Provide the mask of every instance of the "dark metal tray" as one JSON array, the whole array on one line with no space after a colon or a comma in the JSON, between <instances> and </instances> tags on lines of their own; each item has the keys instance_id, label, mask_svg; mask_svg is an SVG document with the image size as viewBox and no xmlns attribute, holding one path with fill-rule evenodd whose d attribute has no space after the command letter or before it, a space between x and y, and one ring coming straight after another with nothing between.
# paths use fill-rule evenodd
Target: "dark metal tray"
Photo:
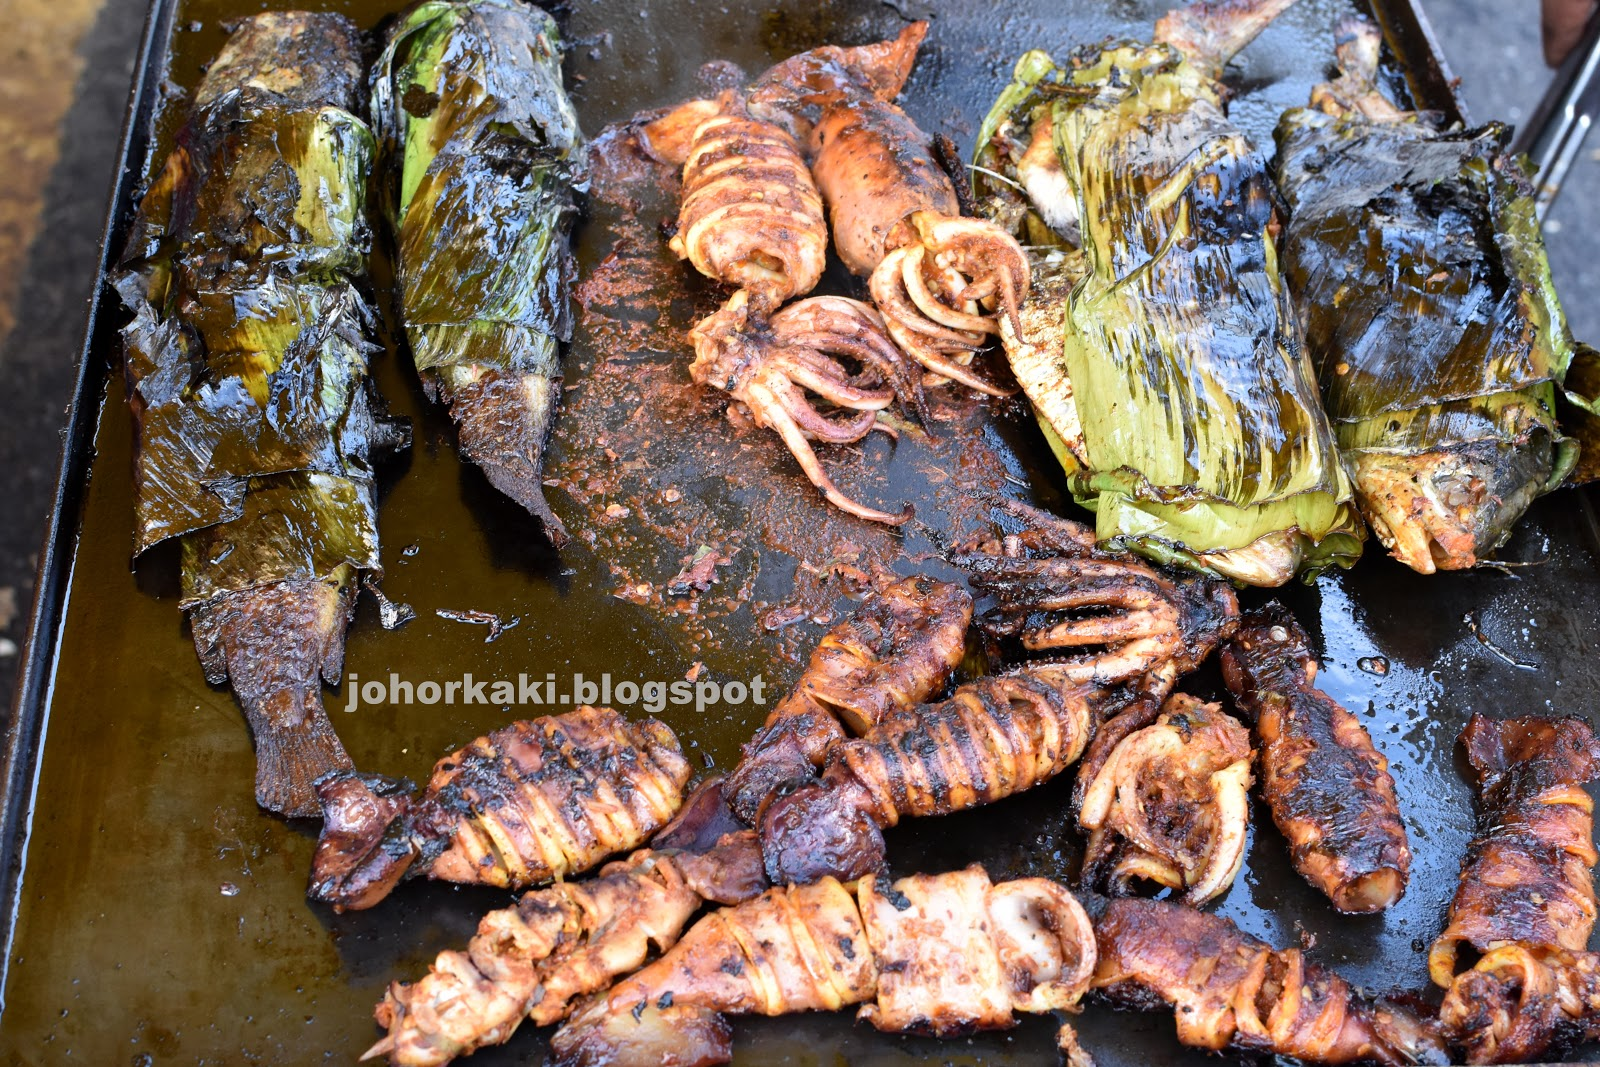
<instances>
[{"instance_id":1,"label":"dark metal tray","mask_svg":"<svg viewBox=\"0 0 1600 1067\"><path fill-rule=\"evenodd\" d=\"M484 911L508 901L505 893L413 882L374 911L338 917L302 897L315 826L266 817L253 806L249 738L230 693L206 686L177 611L173 561L154 558L129 571L129 423L114 365L122 313L101 279L92 310L16 715L7 739L0 841L7 945L0 1064L303 1063L351 1060L377 1036L368 1013L388 980L418 976L436 951L464 944ZM871 499L915 502L927 522L902 543L821 510L772 439L729 429L716 402L689 402L668 427L670 458L641 476L668 478L697 509L686 523L606 520L603 412L627 326L590 307L568 359L569 414L558 431L553 501L573 529L593 535L558 558L544 548L526 518L455 457L448 423L421 403L414 377L393 351L379 361L378 380L393 407L417 420L417 447L383 478L386 591L419 610L416 623L385 633L366 602L350 634L346 671L367 680L397 671L411 680L553 674L672 680L701 659L712 677L788 682L834 606L816 528L856 541L857 557L949 573L935 558L939 509L959 511L973 478L930 490L929 450L901 445ZM1437 931L1472 824L1471 800L1455 764L1454 738L1469 713L1596 712L1600 540L1586 496L1566 491L1540 502L1503 556L1529 566L1423 579L1374 554L1353 570L1283 594L1327 648L1321 684L1365 718L1397 777L1417 859L1409 895L1387 916L1341 919L1289 869L1281 840L1259 811L1246 871L1218 909L1270 941L1315 943L1315 954L1365 988L1425 987L1425 948ZM574 0L566 14L572 88L587 131L703 92L696 71L708 60L732 60L754 73L779 56L824 42L851 43L892 34L904 16L934 15L933 31L908 91L908 109L929 130L949 133L965 146L1015 58L1026 47L1064 48L1118 31L1145 35L1160 0L1059 0L1053 4L847 0L715 6L684 0ZM256 0L153 0L106 237L107 257L116 255L147 158L164 152L202 61L219 47L224 19L262 7ZM985 810L904 825L889 841L896 868L940 870L981 859L995 875L1070 875L1078 853L1063 781ZM1048 1019L959 1043L883 1037L842 1014L739 1023L737 1050L745 1063L1056 1062ZM1326 72L1333 24L1352 0L1304 0L1243 55L1234 112L1258 138ZM336 723L359 767L422 777L437 757L512 716L497 706L368 707L343 715L345 693L328 693ZM1054 504L1060 497L1027 418L1013 405L961 413L994 469L977 473ZM1171 1017L1087 1010L1083 1041L1105 1065L1205 1062L1173 1040ZM1377 0L1399 73L1428 107L1458 113L1437 54L1410 0ZM717 597L690 613L655 592L699 538L744 538ZM670 707L662 715L704 757L725 766L765 712L752 706L702 715ZM680 329L693 308L672 306L641 338L637 364L687 383ZM586 273L605 265L625 209L598 198L579 238ZM738 492L693 480L697 453L747 445L748 485ZM522 617L499 641L434 615L435 608L482 608ZM473 1063L527 1063L539 1056L543 1036L530 1030ZM400 0L314 0L374 27ZM654 247L634 254L660 272L674 269ZM710 294L677 268L689 305ZM780 523L764 498L795 499Z\"/></svg>"}]
</instances>

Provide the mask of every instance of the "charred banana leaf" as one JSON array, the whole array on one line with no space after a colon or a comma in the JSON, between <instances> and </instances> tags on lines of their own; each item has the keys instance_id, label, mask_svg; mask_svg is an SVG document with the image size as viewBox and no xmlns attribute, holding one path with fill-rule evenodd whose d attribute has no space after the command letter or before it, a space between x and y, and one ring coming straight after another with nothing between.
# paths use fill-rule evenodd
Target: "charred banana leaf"
<instances>
[{"instance_id":1,"label":"charred banana leaf","mask_svg":"<svg viewBox=\"0 0 1600 1067\"><path fill-rule=\"evenodd\" d=\"M553 543L562 544L567 534L544 500L543 455L560 396L560 343L570 339L572 262L568 242L581 170L582 139L575 112L562 87L560 40L552 18L522 0L429 0L412 8L395 26L373 76L373 113L383 158L385 210L394 228L400 307L416 368L431 396L449 405L462 449L498 489L540 518Z\"/></svg>"},{"instance_id":2,"label":"charred banana leaf","mask_svg":"<svg viewBox=\"0 0 1600 1067\"><path fill-rule=\"evenodd\" d=\"M1222 89L1210 75L1286 2L1259 0L1182 10L1161 21L1154 46L1115 41L1081 51L1063 66L1037 50L1024 56L979 133L976 182L986 210L1034 248L1034 286L1018 331L1003 323L1006 352L1080 503L1097 512L1097 537L1120 542L1147 555L1258 585L1273 585L1357 558L1363 534L1277 265L1274 211L1266 160L1224 115Z\"/></svg>"},{"instance_id":3,"label":"charred banana leaf","mask_svg":"<svg viewBox=\"0 0 1600 1067\"><path fill-rule=\"evenodd\" d=\"M1357 20L1340 27L1341 79L1316 90L1311 107L1286 113L1279 127L1278 180L1291 213L1283 244L1284 266L1361 509L1392 555L1419 572L1472 567L1498 547L1534 498L1560 484L1573 469L1579 449L1564 436L1556 418L1557 394L1575 351L1553 286L1528 177L1507 150L1509 129L1496 123L1470 130L1441 128L1434 117L1395 109L1376 88L1380 39L1376 26Z\"/></svg>"},{"instance_id":4,"label":"charred banana leaf","mask_svg":"<svg viewBox=\"0 0 1600 1067\"><path fill-rule=\"evenodd\" d=\"M347 20L332 15L277 11L243 21L198 88L192 115L140 206L118 286L135 318L124 331L127 381L137 434L135 556L172 537L181 544L183 600L206 675L215 684L231 680L255 735L258 802L287 815L316 815L315 779L350 763L321 706L321 683L337 683L357 576L379 566L372 456L404 441L404 431L379 416L368 380L371 309L355 283L365 272L370 241L365 190L374 155L373 135L358 116L362 76L358 33Z\"/></svg>"}]
</instances>

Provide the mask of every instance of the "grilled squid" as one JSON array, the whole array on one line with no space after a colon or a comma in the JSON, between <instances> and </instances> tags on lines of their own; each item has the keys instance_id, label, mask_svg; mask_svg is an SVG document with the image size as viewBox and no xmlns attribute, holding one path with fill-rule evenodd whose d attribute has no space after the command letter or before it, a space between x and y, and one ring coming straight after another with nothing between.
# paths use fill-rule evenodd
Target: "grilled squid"
<instances>
[{"instance_id":1,"label":"grilled squid","mask_svg":"<svg viewBox=\"0 0 1600 1067\"><path fill-rule=\"evenodd\" d=\"M1130 687L1136 700L1161 700L1177 677L1199 663L1236 622L1237 603L1225 584L1202 579L1175 582L1126 556L1096 550L1088 530L1019 505L1004 505L1031 524L1024 533L1003 538L981 536L951 554L952 561L971 572L974 585L999 600L982 621L988 629L1021 634L1028 649L1071 648L1076 653L1061 660L1034 660L1009 673L964 684L947 701L890 715L857 738L833 746L821 777L774 800L759 821L768 874L775 883L811 881L826 874L848 879L876 870L883 864L883 829L908 816L944 814L995 801L1054 778L1083 755L1100 720L1126 704Z\"/></svg>"},{"instance_id":2,"label":"grilled squid","mask_svg":"<svg viewBox=\"0 0 1600 1067\"><path fill-rule=\"evenodd\" d=\"M952 562L968 571L974 588L985 597L979 621L992 634L1020 637L1025 650L1068 653L1061 663L1075 681L1103 688L1148 675L1159 675L1163 685L1194 669L1237 624L1238 604L1232 589L1222 582L1201 578L1173 579L1128 554L1096 548L1093 530L1016 502L1004 501L998 506L1025 525L1020 533L998 536L982 534L952 554Z\"/></svg>"},{"instance_id":3,"label":"grilled squid","mask_svg":"<svg viewBox=\"0 0 1600 1067\"><path fill-rule=\"evenodd\" d=\"M858 504L839 491L823 469L811 443L851 444L886 426L876 415L898 400L911 411L922 411L921 383L886 332L882 317L868 305L842 297L817 297L778 310L786 301L812 291L825 268L828 234L821 198L799 145L783 126L752 116L739 94L728 92L716 102L691 101L646 126L643 136L654 155L683 165L683 193L677 229L668 246L708 277L739 288L728 303L690 331L696 357L689 370L696 383L721 389L747 408L755 424L776 430L813 484L837 507L867 520L899 525L911 512L892 514Z\"/></svg>"},{"instance_id":4,"label":"grilled squid","mask_svg":"<svg viewBox=\"0 0 1600 1067\"><path fill-rule=\"evenodd\" d=\"M1163 1001L1174 1009L1179 1041L1189 1046L1216 1051L1230 1047L1292 1057L1308 1063L1339 1064L1361 1061L1389 1064L1449 1062L1436 1040L1420 1022L1396 1006L1363 1003L1341 977L1305 959L1300 949L1278 950L1238 929L1231 921L1184 906L1144 899L1113 900L1096 924L1099 957L1093 985L1114 1000L1139 1008Z\"/></svg>"},{"instance_id":5,"label":"grilled squid","mask_svg":"<svg viewBox=\"0 0 1600 1067\"><path fill-rule=\"evenodd\" d=\"M1447 991L1440 1013L1442 1033L1475 1064L1535 1061L1556 1044L1600 1033L1600 962L1585 950L1597 916L1592 871L1596 861L1591 800L1583 786L1600 775L1600 743L1589 723L1577 718L1520 718L1497 722L1475 714L1461 736L1478 791L1480 830L1468 849L1446 928L1429 953L1430 977ZM1460 965L1462 945L1482 954L1469 969Z\"/></svg>"},{"instance_id":6,"label":"grilled squid","mask_svg":"<svg viewBox=\"0 0 1600 1067\"><path fill-rule=\"evenodd\" d=\"M569 1067L653 1067L665 1063L710 1065L729 1061L733 1049L724 1013L775 1015L862 1005L858 1015L881 1030L951 1037L1014 1024L1014 1012L1040 1013L1073 1008L1087 987L1095 965L1094 935L1087 916L1070 893L1045 879L1027 879L993 885L980 867L940 875L861 881L853 889L830 877L812 885L775 888L751 902L707 915L667 954L581 1010L551 1041L555 1063ZM1077 1049L1070 1027L1063 1027L1062 1047Z\"/></svg>"},{"instance_id":7,"label":"grilled squid","mask_svg":"<svg viewBox=\"0 0 1600 1067\"><path fill-rule=\"evenodd\" d=\"M1366 729L1353 714L1313 686L1317 665L1309 650L1308 639L1288 611L1275 605L1246 615L1222 654L1224 677L1237 705L1254 723L1259 742L1263 793L1278 828L1289 843L1295 869L1344 913L1381 911L1399 899L1406 887L1412 857L1387 762L1376 749Z\"/></svg>"},{"instance_id":8,"label":"grilled squid","mask_svg":"<svg viewBox=\"0 0 1600 1067\"><path fill-rule=\"evenodd\" d=\"M1251 751L1247 729L1216 706L1179 693L1170 697L1156 722L1123 738L1086 788L1078 821L1088 833L1083 884L1123 896L1140 879L1180 892L1182 901L1197 907L1229 889L1242 866L1250 813Z\"/></svg>"},{"instance_id":9,"label":"grilled squid","mask_svg":"<svg viewBox=\"0 0 1600 1067\"><path fill-rule=\"evenodd\" d=\"M422 875L445 881L523 888L587 870L605 857L640 846L678 810L690 771L671 729L653 718L634 724L613 710L585 706L564 714L515 723L481 738L439 762L423 795L413 799L409 783L349 772L326 777L317 783L325 820L313 860L309 896L344 909L363 910L383 899L403 877Z\"/></svg>"},{"instance_id":10,"label":"grilled squid","mask_svg":"<svg viewBox=\"0 0 1600 1067\"><path fill-rule=\"evenodd\" d=\"M823 638L794 689L776 708L731 775L702 783L647 848L603 868L596 879L558 884L526 894L516 905L486 915L466 951L441 952L428 975L413 983L393 983L374 1015L387 1034L367 1053L410 1067L435 1067L485 1046L506 1041L525 1017L542 1026L563 1019L575 999L605 988L618 977L642 966L651 951L670 948L704 901L736 905L768 888L759 842L737 811L755 812L796 777L807 778L846 732L928 699L944 687L960 657L971 604L960 586L916 576L887 585Z\"/></svg>"},{"instance_id":11,"label":"grilled squid","mask_svg":"<svg viewBox=\"0 0 1600 1067\"><path fill-rule=\"evenodd\" d=\"M870 276L869 289L897 345L930 372L935 383L951 378L982 392L1003 396L1008 392L975 374L968 365L989 334L997 333L996 308L1014 319L1029 286L1030 269L1022 248L1007 232L986 220L963 218L955 184L930 153L928 136L892 101L902 87L928 29L926 22L909 24L896 40L860 49L823 48L795 56L769 71L750 88L751 107L765 115L784 118L807 151L815 180L828 209L836 251L852 273Z\"/></svg>"},{"instance_id":12,"label":"grilled squid","mask_svg":"<svg viewBox=\"0 0 1600 1067\"><path fill-rule=\"evenodd\" d=\"M836 744L820 778L772 801L759 820L763 854L769 878L776 884L809 882L826 875L850 879L880 869L884 862L883 828L895 826L903 817L945 814L993 802L1054 778L1078 759L1087 743L1094 720L1089 694L1056 668L1044 664L1011 674L987 677L962 686L946 701L908 710L888 718L861 737Z\"/></svg>"},{"instance_id":13,"label":"grilled squid","mask_svg":"<svg viewBox=\"0 0 1600 1067\"><path fill-rule=\"evenodd\" d=\"M702 274L747 292L754 307L767 314L791 298L811 292L825 268L828 236L820 195L798 145L784 128L745 115L732 94L725 94L724 104L695 127L684 162L682 199L677 231L668 244L675 254L690 261Z\"/></svg>"},{"instance_id":14,"label":"grilled squid","mask_svg":"<svg viewBox=\"0 0 1600 1067\"><path fill-rule=\"evenodd\" d=\"M437 1067L483 1047L506 1042L525 1018L542 1027L561 1021L577 998L607 987L618 976L639 968L651 953L668 950L707 899L730 903L751 898L767 888L753 832L729 835L704 853L639 851L602 869L595 879L560 883L527 894L515 905L486 914L466 951L448 950L439 954L427 975L413 983L393 983L373 1014L386 1033L362 1058L382 1056L403 1067Z\"/></svg>"},{"instance_id":15,"label":"grilled squid","mask_svg":"<svg viewBox=\"0 0 1600 1067\"><path fill-rule=\"evenodd\" d=\"M754 825L769 799L809 780L831 750L852 735L863 736L890 717L906 714L945 687L962 657L972 609L969 595L959 586L916 575L885 586L820 640L798 684L773 710L753 740L745 745L739 765L728 775L725 792L730 809L746 824Z\"/></svg>"},{"instance_id":16,"label":"grilled squid","mask_svg":"<svg viewBox=\"0 0 1600 1067\"><path fill-rule=\"evenodd\" d=\"M913 515L910 507L891 514L856 502L839 490L824 469L810 442L845 444L860 441L875 429L894 435L894 431L876 416L893 404L899 391L919 403L907 382L900 354L884 333L882 319L869 305L843 297L816 297L791 305L769 318L758 313L747 290L740 290L720 309L694 327L690 335L696 355L689 372L696 383L721 389L747 408L755 424L776 430L813 485L837 508L866 520L900 526Z\"/></svg>"},{"instance_id":17,"label":"grilled squid","mask_svg":"<svg viewBox=\"0 0 1600 1067\"><path fill-rule=\"evenodd\" d=\"M1598 860L1593 837L1593 803L1583 786L1600 775L1600 741L1588 723L1575 717L1556 719L1531 717L1497 721L1475 714L1461 735L1468 761L1477 779L1480 830L1468 849L1445 929L1430 949L1429 970L1433 982L1448 989L1455 977L1461 945L1482 953L1510 941L1582 952L1597 920L1592 870Z\"/></svg>"},{"instance_id":18,"label":"grilled squid","mask_svg":"<svg viewBox=\"0 0 1600 1067\"><path fill-rule=\"evenodd\" d=\"M696 357L690 369L695 382L724 390L748 409L756 425L776 430L813 484L837 507L870 521L903 524L911 512L892 514L858 504L839 491L823 469L811 443L851 444L878 428L893 433L876 416L898 399L909 410L922 411L921 384L887 333L881 316L869 306L843 297L818 297L778 310L787 301L814 289L825 267L829 236L820 195L796 139L781 125L752 116L739 94L728 92L715 105L701 100L686 104L646 127L645 138L655 153L683 164L683 192L677 231L668 245L706 276L739 288L729 302L690 331Z\"/></svg>"},{"instance_id":19,"label":"grilled squid","mask_svg":"<svg viewBox=\"0 0 1600 1067\"><path fill-rule=\"evenodd\" d=\"M1460 1048L1466 1063L1487 1064L1543 1061L1550 1049L1600 1037L1600 954L1510 942L1494 948L1479 959L1474 967L1456 978L1439 1008L1439 1023L1446 1038Z\"/></svg>"}]
</instances>

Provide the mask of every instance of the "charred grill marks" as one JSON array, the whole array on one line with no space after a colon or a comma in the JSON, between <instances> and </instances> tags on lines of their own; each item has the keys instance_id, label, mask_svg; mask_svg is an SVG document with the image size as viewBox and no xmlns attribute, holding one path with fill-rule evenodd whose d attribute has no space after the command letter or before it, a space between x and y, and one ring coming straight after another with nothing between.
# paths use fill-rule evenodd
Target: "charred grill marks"
<instances>
[{"instance_id":1,"label":"charred grill marks","mask_svg":"<svg viewBox=\"0 0 1600 1067\"><path fill-rule=\"evenodd\" d=\"M707 901L731 905L751 900L768 888L759 839L739 813L749 811L751 822L788 783L807 779L849 727L863 727L927 699L944 687L961 655L971 602L961 587L918 576L890 583L822 640L795 689L779 704L729 779L711 778L698 787L649 848L603 868L598 879L562 883L525 895L517 906L487 915L467 952L442 953L427 976L412 984L394 983L375 1013L387 1034L367 1055L388 1055L393 1063L426 1067L507 1039L524 1016L541 1025L561 1020L578 997L604 989L618 977L642 966L652 949L670 949L694 913ZM376 818L343 818L344 837L326 842L330 854L376 854L370 865L389 872L412 855L413 839L377 834L384 848L348 841L350 823L369 829L393 816L379 807ZM654 1008L641 1009L641 1021L653 1011L725 1035L725 1023L700 1021L657 996ZM743 975L747 960L736 955L722 960L723 973L732 979ZM440 773L458 774L453 758Z\"/></svg>"},{"instance_id":2,"label":"charred grill marks","mask_svg":"<svg viewBox=\"0 0 1600 1067\"><path fill-rule=\"evenodd\" d=\"M1306 959L1299 949L1278 950L1238 930L1229 920L1177 905L1149 900L1113 900L1096 925L1099 960L1093 986L1111 998L1142 1009L1166 1004L1174 1008L1179 1041L1198 1048L1220 1050L1231 1046L1329 1064L1369 1061L1383 1064L1448 1063L1437 1041L1416 1018L1396 1006L1362 1002L1343 979Z\"/></svg>"},{"instance_id":3,"label":"charred grill marks","mask_svg":"<svg viewBox=\"0 0 1600 1067\"><path fill-rule=\"evenodd\" d=\"M478 740L439 763L422 797L408 798L409 785L349 774L328 777L318 784L327 815L313 865L310 896L341 908L362 909L376 905L401 878L425 874L435 879L521 888L586 870L604 857L639 846L677 811L690 770L670 729L654 719L632 724L613 710L584 707L563 715L514 724Z\"/></svg>"},{"instance_id":4,"label":"charred grill marks","mask_svg":"<svg viewBox=\"0 0 1600 1067\"><path fill-rule=\"evenodd\" d=\"M1251 751L1246 729L1214 704L1206 704L1180 693L1169 698L1155 723L1125 735L1086 784L1079 813L1079 824L1089 832L1082 879L1087 886L1122 896L1143 880L1181 892L1184 902L1198 906L1228 890L1242 865L1248 824Z\"/></svg>"},{"instance_id":5,"label":"charred grill marks","mask_svg":"<svg viewBox=\"0 0 1600 1067\"><path fill-rule=\"evenodd\" d=\"M1222 654L1224 677L1238 707L1253 721L1259 745L1264 795L1278 827L1289 842L1295 868L1342 912L1359 913L1383 910L1402 896L1409 876L1411 854L1391 775L1363 725L1352 713L1312 686L1317 668L1307 637L1287 610L1275 605L1246 615Z\"/></svg>"},{"instance_id":6,"label":"charred grill marks","mask_svg":"<svg viewBox=\"0 0 1600 1067\"><path fill-rule=\"evenodd\" d=\"M1521 1062L1541 1058L1553 1047L1600 1031L1600 964L1585 949L1595 924L1593 804L1583 786L1600 775L1600 745L1590 724L1578 718L1516 718L1498 722L1475 714L1461 735L1478 791L1480 828L1463 862L1460 883L1451 904L1448 925L1429 953L1430 977L1447 991L1440 1013L1441 1031L1475 1063ZM1469 970L1458 967L1462 944L1483 954Z\"/></svg>"},{"instance_id":7,"label":"charred grill marks","mask_svg":"<svg viewBox=\"0 0 1600 1067\"><path fill-rule=\"evenodd\" d=\"M811 885L776 888L747 903L705 916L664 957L589 1004L558 1032L551 1045L558 1064L654 1067L660 1063L717 1064L731 1058L730 1034L721 1016L724 1012L776 1014L862 1005L860 1016L882 1030L956 1036L978 1029L1012 1026L1014 1013L1072 1009L1087 986L1096 959L1089 919L1069 892L1040 878L993 884L979 867L947 874L904 878L891 887L864 879L852 890L829 877ZM1069 1027L1063 1027L1062 1045L1076 1047Z\"/></svg>"}]
</instances>

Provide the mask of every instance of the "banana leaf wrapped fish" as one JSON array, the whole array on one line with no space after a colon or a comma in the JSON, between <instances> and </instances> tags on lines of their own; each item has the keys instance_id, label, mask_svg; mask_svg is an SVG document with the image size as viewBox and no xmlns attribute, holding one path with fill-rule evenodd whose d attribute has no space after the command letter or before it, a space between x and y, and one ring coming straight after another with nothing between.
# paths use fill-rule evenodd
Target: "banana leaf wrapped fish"
<instances>
[{"instance_id":1,"label":"banana leaf wrapped fish","mask_svg":"<svg viewBox=\"0 0 1600 1067\"><path fill-rule=\"evenodd\" d=\"M1158 24L1155 45L1114 41L1079 51L1063 65L1038 50L1024 55L979 133L975 185L985 210L1033 248L1035 284L1017 330L1003 323L1006 352L1079 501L1097 513L1097 534L1148 555L1261 586L1357 559L1364 536L1277 265L1276 220L1266 159L1225 116L1225 92L1215 79L1225 61L1288 4L1288 0L1231 0L1175 11Z\"/></svg>"},{"instance_id":2,"label":"banana leaf wrapped fish","mask_svg":"<svg viewBox=\"0 0 1600 1067\"><path fill-rule=\"evenodd\" d=\"M135 420L136 556L172 537L180 544L182 599L207 676L214 683L231 680L253 730L257 753L257 799L264 807L295 816L318 812L313 780L350 763L322 707L321 684L340 679L344 636L360 572L379 569L373 455L403 444L405 431L381 415L368 379L372 310L356 284L365 272L370 241L365 192L374 152L373 135L357 115L362 85L359 37L349 21L334 15L276 11L243 20L197 90L191 116L141 203L117 285L134 316L124 332L128 394Z\"/></svg>"},{"instance_id":3,"label":"banana leaf wrapped fish","mask_svg":"<svg viewBox=\"0 0 1600 1067\"><path fill-rule=\"evenodd\" d=\"M1556 397L1575 350L1553 287L1528 178L1507 147L1510 131L1496 122L1476 129L1444 128L1434 116L1398 110L1378 90L1379 33L1371 23L1355 19L1340 26L1340 79L1315 90L1311 106L1286 113L1278 127L1278 182L1291 213L1283 241L1283 263L1361 509L1377 535L1394 556L1422 573L1473 566L1501 544L1534 498L1562 483L1577 460L1577 449L1557 424Z\"/></svg>"},{"instance_id":4,"label":"banana leaf wrapped fish","mask_svg":"<svg viewBox=\"0 0 1600 1067\"><path fill-rule=\"evenodd\" d=\"M429 394L449 406L462 449L498 489L540 518L549 537L559 546L567 535L542 495L544 452L560 396L560 343L570 339L573 266L568 241L581 174L583 141L574 109L562 88L561 43L555 23L545 12L520 0L428 0L411 8L394 26L373 77L373 116L380 143L384 206L394 228L400 309L416 367Z\"/></svg>"}]
</instances>

